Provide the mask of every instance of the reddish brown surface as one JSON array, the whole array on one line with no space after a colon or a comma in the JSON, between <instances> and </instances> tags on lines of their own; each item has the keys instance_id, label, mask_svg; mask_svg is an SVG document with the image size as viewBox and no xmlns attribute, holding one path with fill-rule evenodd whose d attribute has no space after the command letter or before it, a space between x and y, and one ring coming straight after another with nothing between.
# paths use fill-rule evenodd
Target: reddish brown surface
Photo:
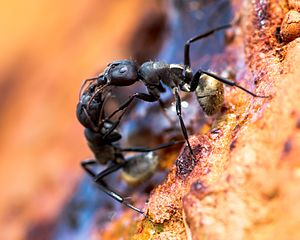
<instances>
[{"instance_id":1,"label":"reddish brown surface","mask_svg":"<svg viewBox=\"0 0 300 240\"><path fill-rule=\"evenodd\" d=\"M38 224L47 231L51 231L47 225L59 214L63 203L72 192L76 182L83 173L79 166L79 161L91 155L88 149L82 133L83 129L78 123L75 116L75 109L78 98L78 91L82 80L101 70L107 63L115 59L124 58L127 54L124 50L139 19L143 14L141 3L147 8L142 0L101 1L93 1L2 1L0 9L1 22L0 33L1 37L0 44L1 51L0 62L0 107L1 111L0 128L1 133L0 146L1 157L0 166L0 186L1 190L0 207L0 239L23 239L32 225Z\"/></svg>"},{"instance_id":2,"label":"reddish brown surface","mask_svg":"<svg viewBox=\"0 0 300 240\"><path fill-rule=\"evenodd\" d=\"M290 10L290 11L286 13L281 25L281 29L280 33L282 38L284 42L289 42L299 37L300 37L300 14L299 12L294 10Z\"/></svg>"}]
</instances>

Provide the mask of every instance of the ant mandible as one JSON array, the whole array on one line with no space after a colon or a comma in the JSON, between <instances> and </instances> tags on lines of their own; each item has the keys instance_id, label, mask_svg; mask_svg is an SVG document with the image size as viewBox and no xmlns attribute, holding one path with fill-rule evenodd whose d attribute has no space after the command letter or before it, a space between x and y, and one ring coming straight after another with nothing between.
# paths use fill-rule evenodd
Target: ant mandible
<instances>
[{"instance_id":1,"label":"ant mandible","mask_svg":"<svg viewBox=\"0 0 300 240\"><path fill-rule=\"evenodd\" d=\"M85 128L84 133L90 148L94 154L95 159L88 160L81 162L82 166L89 175L93 177L94 180L103 192L104 192L114 199L128 207L147 217L145 213L140 209L134 206L119 194L109 188L108 184L104 180L105 177L122 168L122 175L129 183L138 183L150 177L155 171L159 163L157 154L154 151L168 147L177 144L181 144L185 141L176 141L159 145L154 148L135 147L133 148L121 148L117 143L122 138L121 134L116 131L117 124L109 118L105 118L105 104L111 93L111 89L109 85L105 84L105 80L99 80L97 84L93 83L88 86L84 91L80 90L80 97L76 112L78 120ZM103 165L108 165L107 168L99 173L95 173L90 167L98 164ZM141 154L135 155L127 158L122 154L125 152L141 152Z\"/></svg>"},{"instance_id":2,"label":"ant mandible","mask_svg":"<svg viewBox=\"0 0 300 240\"><path fill-rule=\"evenodd\" d=\"M188 134L182 116L181 103L181 99L179 94L179 90L186 92L195 92L198 100L201 106L207 115L211 115L219 111L224 101L223 92L223 84L236 87L255 97L265 98L268 96L259 96L230 80L219 76L211 72L200 69L193 75L190 62L190 44L221 30L232 27L232 24L226 24L194 37L188 40L184 46L184 64L169 64L158 61L149 61L144 63L139 67L134 61L128 60L114 61L108 65L103 74L85 81L83 85L92 80L96 80L96 85L104 82L110 86L129 86L140 80L144 83L149 93L135 93L106 119L109 119L119 112L123 111L118 120L114 124L114 126L118 125L127 108L134 99L140 99L147 102L154 102L159 101L161 104L160 94L165 92L164 84L171 89L176 101L176 113L179 119L183 135L186 142L192 158L192 164L194 164L194 156L192 148L188 138ZM112 127L107 134L109 134L116 128Z\"/></svg>"}]
</instances>

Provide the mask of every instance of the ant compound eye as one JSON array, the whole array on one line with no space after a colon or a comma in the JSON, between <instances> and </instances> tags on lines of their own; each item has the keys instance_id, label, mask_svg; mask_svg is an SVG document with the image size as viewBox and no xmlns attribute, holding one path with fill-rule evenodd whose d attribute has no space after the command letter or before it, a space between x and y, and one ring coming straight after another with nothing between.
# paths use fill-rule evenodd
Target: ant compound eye
<instances>
[{"instance_id":1,"label":"ant compound eye","mask_svg":"<svg viewBox=\"0 0 300 240\"><path fill-rule=\"evenodd\" d=\"M107 65L109 66L106 66L110 69L113 69L117 67L120 63L118 62L113 62Z\"/></svg>"}]
</instances>

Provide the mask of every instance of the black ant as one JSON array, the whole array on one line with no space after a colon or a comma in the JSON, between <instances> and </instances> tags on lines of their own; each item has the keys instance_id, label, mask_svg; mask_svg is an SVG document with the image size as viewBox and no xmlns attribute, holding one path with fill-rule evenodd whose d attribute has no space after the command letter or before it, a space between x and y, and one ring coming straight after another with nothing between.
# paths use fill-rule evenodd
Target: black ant
<instances>
[{"instance_id":1,"label":"black ant","mask_svg":"<svg viewBox=\"0 0 300 240\"><path fill-rule=\"evenodd\" d=\"M105 104L111 93L110 85L106 84L106 80L102 78L97 78L97 84L92 83L82 92L81 88L79 102L77 105L77 117L80 122L85 128L84 133L90 148L94 152L95 159L83 161L81 165L89 175L91 175L102 191L109 195L109 196L130 208L146 216L144 212L140 209L127 202L125 198L109 188L103 178L120 169L122 169L122 174L127 182L136 183L143 181L152 175L158 166L158 157L154 151L177 144L183 143L185 141L176 141L165 144L161 144L154 148L145 148L141 147L129 148L122 148L116 144L123 137L115 130L118 124L109 118L105 118ZM108 164L107 168L99 173L96 173L88 166L98 164L104 165ZM141 154L125 158L123 154L125 152L141 152Z\"/></svg>"},{"instance_id":2,"label":"black ant","mask_svg":"<svg viewBox=\"0 0 300 240\"><path fill-rule=\"evenodd\" d=\"M188 138L188 134L182 117L181 104L181 99L179 94L179 90L186 92L195 92L198 100L201 106L207 115L211 115L219 111L224 101L223 90L223 84L236 87L255 97L264 98L268 96L259 96L230 80L219 76L211 72L200 69L193 75L190 62L190 44L221 30L231 27L231 23L216 28L205 33L194 37L187 41L184 46L184 64L169 64L158 61L149 61L144 63L139 67L134 61L128 60L115 61L108 65L103 74L91 79L87 79L84 85L87 81L96 80L95 86L105 82L109 86L129 86L140 80L144 83L149 93L135 93L107 118L108 120L120 111L124 111L119 118L120 119L113 124L118 125L127 108L134 99L140 99L147 102L154 102L158 101L162 105L160 94L166 91L163 84L171 89L176 101L176 113L179 119L183 135L192 157L192 164L194 164L194 155ZM106 133L109 135L113 131L114 127Z\"/></svg>"}]
</instances>

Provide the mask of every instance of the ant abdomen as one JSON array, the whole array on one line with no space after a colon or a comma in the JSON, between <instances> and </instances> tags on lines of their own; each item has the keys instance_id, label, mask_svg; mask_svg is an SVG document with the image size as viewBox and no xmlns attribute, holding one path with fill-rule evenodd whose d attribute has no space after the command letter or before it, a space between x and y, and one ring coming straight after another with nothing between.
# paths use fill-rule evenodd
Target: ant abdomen
<instances>
[{"instance_id":1,"label":"ant abdomen","mask_svg":"<svg viewBox=\"0 0 300 240\"><path fill-rule=\"evenodd\" d=\"M157 168L159 163L158 156L155 152L151 151L151 152L139 154L131 157L126 160L127 162L125 166L123 167L122 172L122 177L127 183L132 184L137 184L142 182L153 175Z\"/></svg>"},{"instance_id":2,"label":"ant abdomen","mask_svg":"<svg viewBox=\"0 0 300 240\"><path fill-rule=\"evenodd\" d=\"M199 103L205 113L209 116L210 116L220 111L221 108L224 102L224 88L223 83L210 76L204 74L200 76L200 80L198 85L196 89L196 95Z\"/></svg>"}]
</instances>

